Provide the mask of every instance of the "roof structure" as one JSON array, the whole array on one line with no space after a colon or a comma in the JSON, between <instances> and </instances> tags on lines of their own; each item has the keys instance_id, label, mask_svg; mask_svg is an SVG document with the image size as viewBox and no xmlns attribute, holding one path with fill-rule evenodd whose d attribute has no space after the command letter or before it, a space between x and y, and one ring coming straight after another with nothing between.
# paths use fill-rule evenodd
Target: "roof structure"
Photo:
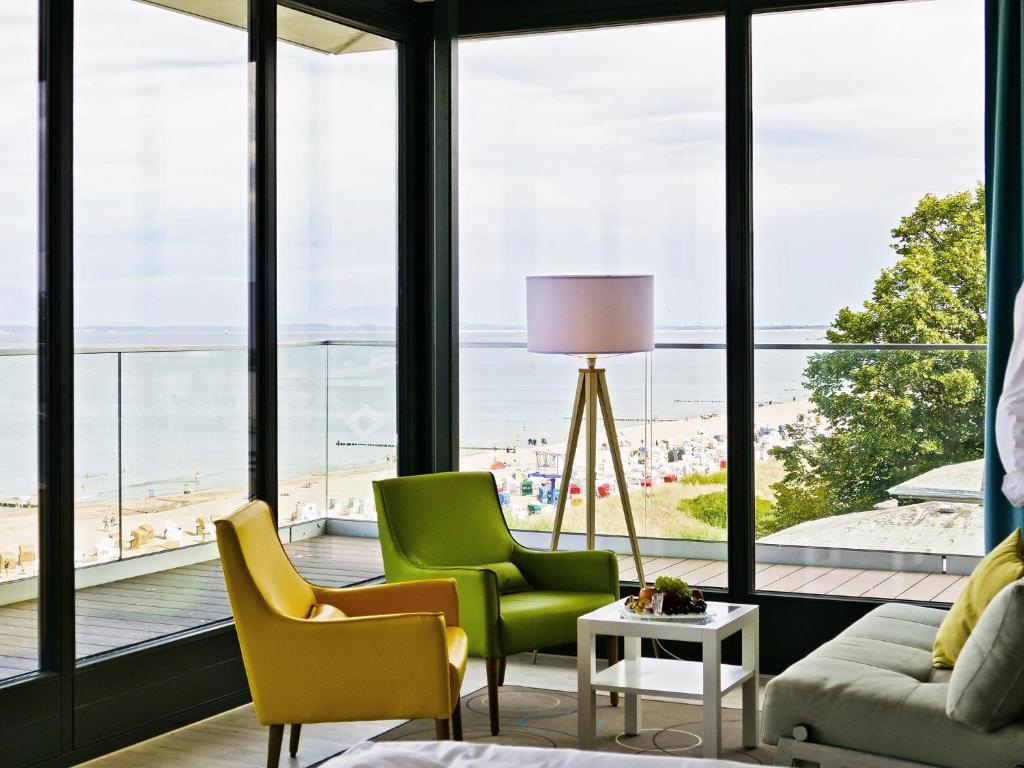
<instances>
[{"instance_id":1,"label":"roof structure","mask_svg":"<svg viewBox=\"0 0 1024 768\"><path fill-rule=\"evenodd\" d=\"M319 17L278 5L278 38L283 41L331 55L394 48L393 41ZM243 0L136 0L143 3L167 9L223 24L243 30L247 29L247 3Z\"/></svg>"},{"instance_id":2,"label":"roof structure","mask_svg":"<svg viewBox=\"0 0 1024 768\"><path fill-rule=\"evenodd\" d=\"M888 489L888 493L893 497L929 501L943 501L959 503L983 503L983 459L942 466L931 470Z\"/></svg>"}]
</instances>

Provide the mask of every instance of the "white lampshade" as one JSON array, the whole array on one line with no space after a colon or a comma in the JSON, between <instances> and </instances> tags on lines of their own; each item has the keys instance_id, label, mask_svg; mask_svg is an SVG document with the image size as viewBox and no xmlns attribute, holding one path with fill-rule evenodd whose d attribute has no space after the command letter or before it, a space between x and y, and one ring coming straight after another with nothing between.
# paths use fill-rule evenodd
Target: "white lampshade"
<instances>
[{"instance_id":1,"label":"white lampshade","mask_svg":"<svg viewBox=\"0 0 1024 768\"><path fill-rule=\"evenodd\" d=\"M600 275L596 276L527 276L527 347L531 352L588 355L618 354L647 351L654 349L653 275Z\"/></svg>"}]
</instances>

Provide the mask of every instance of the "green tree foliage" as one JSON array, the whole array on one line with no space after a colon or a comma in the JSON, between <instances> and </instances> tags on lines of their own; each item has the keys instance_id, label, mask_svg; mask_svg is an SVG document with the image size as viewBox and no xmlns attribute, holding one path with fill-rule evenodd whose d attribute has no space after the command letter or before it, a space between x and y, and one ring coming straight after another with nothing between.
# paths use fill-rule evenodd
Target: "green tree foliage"
<instances>
[{"instance_id":1,"label":"green tree foliage","mask_svg":"<svg viewBox=\"0 0 1024 768\"><path fill-rule=\"evenodd\" d=\"M727 528L727 492L720 491L701 495L690 499L682 499L679 503L679 510L711 526L723 529ZM775 506L771 501L757 497L755 501L755 529L758 537L780 530L775 512Z\"/></svg>"},{"instance_id":2,"label":"green tree foliage","mask_svg":"<svg viewBox=\"0 0 1024 768\"><path fill-rule=\"evenodd\" d=\"M836 351L810 356L803 377L815 409L828 426L823 432L806 422L789 426L792 444L772 449L772 454L783 463L785 476L771 487L777 498L776 514L789 525L823 516L868 509L888 497L885 489L936 466L979 458L983 451L985 356L980 352L948 351ZM941 198L927 194L892 232L898 261L877 278L871 296L860 310L842 308L825 336L833 343L984 343L986 336L986 271L984 241L984 188L980 186L973 192L960 192Z\"/></svg>"}]
</instances>

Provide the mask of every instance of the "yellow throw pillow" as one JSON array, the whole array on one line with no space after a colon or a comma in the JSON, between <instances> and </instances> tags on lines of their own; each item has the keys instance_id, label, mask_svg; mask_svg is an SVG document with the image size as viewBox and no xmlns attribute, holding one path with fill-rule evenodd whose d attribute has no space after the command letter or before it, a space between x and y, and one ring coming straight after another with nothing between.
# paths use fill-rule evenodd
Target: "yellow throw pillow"
<instances>
[{"instance_id":1,"label":"yellow throw pillow","mask_svg":"<svg viewBox=\"0 0 1024 768\"><path fill-rule=\"evenodd\" d=\"M1022 538L1021 530L1017 529L982 560L969 578L964 588L940 626L933 645L933 667L938 668L952 668L972 631L991 600L1007 585L1024 577L1024 561L1021 550Z\"/></svg>"}]
</instances>

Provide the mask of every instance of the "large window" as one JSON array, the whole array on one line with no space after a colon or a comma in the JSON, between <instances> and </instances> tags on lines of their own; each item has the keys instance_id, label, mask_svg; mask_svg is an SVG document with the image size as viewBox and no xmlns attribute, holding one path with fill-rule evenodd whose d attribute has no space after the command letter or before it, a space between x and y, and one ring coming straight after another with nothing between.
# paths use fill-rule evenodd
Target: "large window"
<instances>
[{"instance_id":1,"label":"large window","mask_svg":"<svg viewBox=\"0 0 1024 768\"><path fill-rule=\"evenodd\" d=\"M37 9L35 3L7 3L0 11L0 93L4 108L0 109L0 437L0 605L10 612L13 619L0 635L0 680L38 669L37 593L39 509L38 505L37 378L36 340L38 123L37 82Z\"/></svg>"},{"instance_id":2,"label":"large window","mask_svg":"<svg viewBox=\"0 0 1024 768\"><path fill-rule=\"evenodd\" d=\"M767 590L942 601L953 600L983 549L981 494L986 333L983 162L983 7L977 0L940 0L754 16L753 33L755 258L755 310L757 342L791 347L756 350L756 417L758 586Z\"/></svg>"},{"instance_id":3,"label":"large window","mask_svg":"<svg viewBox=\"0 0 1024 768\"><path fill-rule=\"evenodd\" d=\"M397 125L397 50L391 41L284 8L278 8L278 278L280 523L284 524L328 516L361 519L375 518L371 481L396 473Z\"/></svg>"},{"instance_id":4,"label":"large window","mask_svg":"<svg viewBox=\"0 0 1024 768\"><path fill-rule=\"evenodd\" d=\"M214 521L248 499L247 226L247 49L245 32L151 5L117 0L80 0L75 7L74 179L75 335L75 561L80 568L77 598L77 653L85 656L230 616L215 567L202 563L217 556L210 544ZM151 573L126 583L118 569L127 558L142 558L130 574Z\"/></svg>"},{"instance_id":5,"label":"large window","mask_svg":"<svg viewBox=\"0 0 1024 768\"><path fill-rule=\"evenodd\" d=\"M561 475L579 358L531 354L524 349L526 276L550 274L653 273L658 349L653 353L603 359L622 443L628 489L616 487L609 453L598 440L598 533L625 534L619 495L628 491L641 537L711 542L719 560L694 560L692 569L700 583L725 584L725 352L724 27L721 18L696 21L468 42L460 48L460 432L462 469L492 469L498 481L511 528L550 532L554 515L553 480ZM584 457L578 452L563 531L584 529ZM623 579L632 577L624 561Z\"/></svg>"}]
</instances>

